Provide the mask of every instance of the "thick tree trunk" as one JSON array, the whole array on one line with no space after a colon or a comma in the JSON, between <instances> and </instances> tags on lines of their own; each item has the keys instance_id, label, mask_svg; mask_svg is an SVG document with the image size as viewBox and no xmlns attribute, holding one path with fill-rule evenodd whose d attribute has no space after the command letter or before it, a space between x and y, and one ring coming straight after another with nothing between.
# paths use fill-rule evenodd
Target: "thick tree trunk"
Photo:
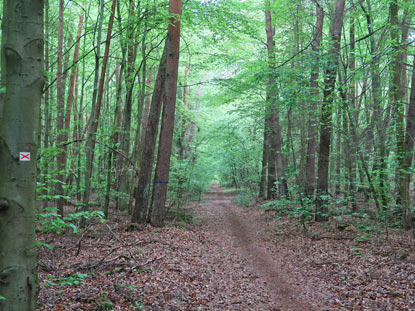
<instances>
[{"instance_id":1,"label":"thick tree trunk","mask_svg":"<svg viewBox=\"0 0 415 311\"><path fill-rule=\"evenodd\" d=\"M332 47L329 52L329 62L325 70L324 87L324 98L321 113L320 124L320 139L319 148L318 171L317 196L315 201L316 209L316 213L315 217L316 221L327 221L328 219L327 212L328 194L329 179L328 181L329 171L329 163L332 128L332 107L337 74L339 58L341 36L341 32L343 25L345 2L345 0L337 0L335 11L334 19L330 33Z\"/></svg>"},{"instance_id":2,"label":"thick tree trunk","mask_svg":"<svg viewBox=\"0 0 415 311\"><path fill-rule=\"evenodd\" d=\"M143 223L147 221L149 212L148 205L151 186L151 175L153 166L155 149L160 117L161 109L165 91L166 68L167 52L167 40L163 52L160 62L152 98L148 121L144 137L142 153L140 159L139 182L134 192L135 198L135 205L132 213L131 222L134 223Z\"/></svg>"},{"instance_id":3,"label":"thick tree trunk","mask_svg":"<svg viewBox=\"0 0 415 311\"><path fill-rule=\"evenodd\" d=\"M177 88L177 81L179 60L180 44L180 20L182 9L182 0L170 0L169 4L170 22L168 27L167 46L167 63L166 70L165 93L166 99L163 108L162 124L161 127L157 161L154 186L153 199L153 209L151 215L151 224L155 226L161 226L164 224L165 212L165 204L167 196L167 191L170 168L170 161L174 123Z\"/></svg>"},{"instance_id":4,"label":"thick tree trunk","mask_svg":"<svg viewBox=\"0 0 415 311\"><path fill-rule=\"evenodd\" d=\"M310 83L311 101L310 106L312 114L308 121L308 127L307 148L305 170L305 193L310 197L314 195L315 175L315 165L316 145L317 107L319 90L318 86L319 68L319 49L321 42L324 18L324 12L322 7L318 4L316 4L316 13L317 17L316 26L314 30L314 39L312 44L313 62L313 66L311 74Z\"/></svg>"},{"instance_id":5,"label":"thick tree trunk","mask_svg":"<svg viewBox=\"0 0 415 311\"><path fill-rule=\"evenodd\" d=\"M5 94L0 95L0 233L1 240L0 247L0 295L6 298L0 301L0 309L10 311L35 311L38 291L37 265L35 229L37 157L41 98L44 81L44 64L43 60L44 52L43 22L44 2L40 0L21 0L17 5L15 1L7 0L3 2L2 38L1 55L2 62L1 81L0 87L6 88ZM21 152L30 153L30 161L19 161L24 158Z\"/></svg>"},{"instance_id":6,"label":"thick tree trunk","mask_svg":"<svg viewBox=\"0 0 415 311\"><path fill-rule=\"evenodd\" d=\"M407 176L409 173L406 168L406 148L404 112L406 110L403 104L403 98L402 83L401 79L403 66L401 62L403 53L404 52L400 43L399 36L399 22L398 18L399 6L397 0L393 0L390 4L391 37L394 54L392 55L391 74L392 78L391 85L391 94L394 105L394 115L397 144L397 153L398 167L396 180L399 182L397 203L401 205L402 213L402 225L406 228L411 228L411 220L409 203L409 189L407 181Z\"/></svg>"},{"instance_id":7,"label":"thick tree trunk","mask_svg":"<svg viewBox=\"0 0 415 311\"><path fill-rule=\"evenodd\" d=\"M407 202L408 206L403 209L403 212L407 212L407 214L403 214L402 220L403 224L406 228L410 228L412 224L412 218L409 214L409 197L410 175L410 170L412 162L414 145L415 131L415 58L414 56L413 65L412 78L411 85L411 91L410 95L408 112L407 117L405 139L405 152L406 150L403 166L401 181L401 202Z\"/></svg>"}]
</instances>

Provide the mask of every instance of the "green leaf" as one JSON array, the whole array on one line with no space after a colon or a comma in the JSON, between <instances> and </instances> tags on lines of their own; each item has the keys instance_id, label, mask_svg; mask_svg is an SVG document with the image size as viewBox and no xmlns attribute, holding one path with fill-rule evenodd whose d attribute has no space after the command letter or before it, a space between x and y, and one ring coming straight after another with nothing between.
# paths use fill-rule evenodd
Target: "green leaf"
<instances>
[{"instance_id":1,"label":"green leaf","mask_svg":"<svg viewBox=\"0 0 415 311\"><path fill-rule=\"evenodd\" d=\"M39 246L43 246L51 250L53 250L53 246L50 245L41 241L36 241L36 245Z\"/></svg>"}]
</instances>

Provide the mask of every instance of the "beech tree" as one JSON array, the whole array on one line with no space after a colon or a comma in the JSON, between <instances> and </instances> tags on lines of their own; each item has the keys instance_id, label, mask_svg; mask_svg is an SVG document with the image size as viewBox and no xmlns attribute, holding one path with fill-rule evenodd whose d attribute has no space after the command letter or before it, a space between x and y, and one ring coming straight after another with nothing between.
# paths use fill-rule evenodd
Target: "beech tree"
<instances>
[{"instance_id":1,"label":"beech tree","mask_svg":"<svg viewBox=\"0 0 415 311\"><path fill-rule=\"evenodd\" d=\"M329 178L329 163L332 127L332 117L334 94L336 80L339 61L340 44L343 25L345 2L345 0L337 0L334 12L334 18L332 23L330 32L331 46L329 53L329 64L325 70L324 83L324 97L321 112L320 125L320 140L319 147L318 170L317 195L316 202L316 215L315 217L317 221L324 221L328 219L327 212L327 202Z\"/></svg>"},{"instance_id":2,"label":"beech tree","mask_svg":"<svg viewBox=\"0 0 415 311\"><path fill-rule=\"evenodd\" d=\"M0 302L0 310L19 311L23 310L34 311L36 307L38 287L37 272L37 262L35 238L35 213L36 207L35 194L38 152L40 109L42 90L44 83L43 18L44 2L40 0L26 0L18 2L6 0L3 4L1 59L1 86L5 91L0 98L0 251L0 296L5 297Z\"/></svg>"},{"instance_id":3,"label":"beech tree","mask_svg":"<svg viewBox=\"0 0 415 311\"><path fill-rule=\"evenodd\" d=\"M160 133L160 137L154 185L153 204L153 208L151 216L151 223L156 226L162 226L164 222L165 212L165 204L167 196L167 190L170 168L170 161L172 145L172 141L174 125L177 87L177 81L179 61L180 43L180 21L182 9L182 0L169 0L169 8L170 18L166 43L167 47L167 58L165 88L165 101L163 106L162 123Z\"/></svg>"}]
</instances>

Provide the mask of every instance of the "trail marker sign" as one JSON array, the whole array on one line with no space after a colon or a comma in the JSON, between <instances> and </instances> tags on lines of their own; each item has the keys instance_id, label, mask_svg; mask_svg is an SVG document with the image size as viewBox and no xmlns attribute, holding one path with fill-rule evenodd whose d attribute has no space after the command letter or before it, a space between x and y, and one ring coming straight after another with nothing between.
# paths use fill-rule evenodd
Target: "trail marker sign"
<instances>
[{"instance_id":1,"label":"trail marker sign","mask_svg":"<svg viewBox=\"0 0 415 311\"><path fill-rule=\"evenodd\" d=\"M20 152L20 158L19 156L20 161L30 161L30 152Z\"/></svg>"}]
</instances>

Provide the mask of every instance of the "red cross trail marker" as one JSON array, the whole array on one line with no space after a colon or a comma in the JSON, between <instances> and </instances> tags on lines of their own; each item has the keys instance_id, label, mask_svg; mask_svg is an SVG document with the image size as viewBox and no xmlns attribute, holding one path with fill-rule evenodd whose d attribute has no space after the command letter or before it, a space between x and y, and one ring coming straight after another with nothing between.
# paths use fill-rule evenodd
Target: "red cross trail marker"
<instances>
[{"instance_id":1,"label":"red cross trail marker","mask_svg":"<svg viewBox=\"0 0 415 311\"><path fill-rule=\"evenodd\" d=\"M30 152L20 152L20 161L30 161Z\"/></svg>"}]
</instances>

